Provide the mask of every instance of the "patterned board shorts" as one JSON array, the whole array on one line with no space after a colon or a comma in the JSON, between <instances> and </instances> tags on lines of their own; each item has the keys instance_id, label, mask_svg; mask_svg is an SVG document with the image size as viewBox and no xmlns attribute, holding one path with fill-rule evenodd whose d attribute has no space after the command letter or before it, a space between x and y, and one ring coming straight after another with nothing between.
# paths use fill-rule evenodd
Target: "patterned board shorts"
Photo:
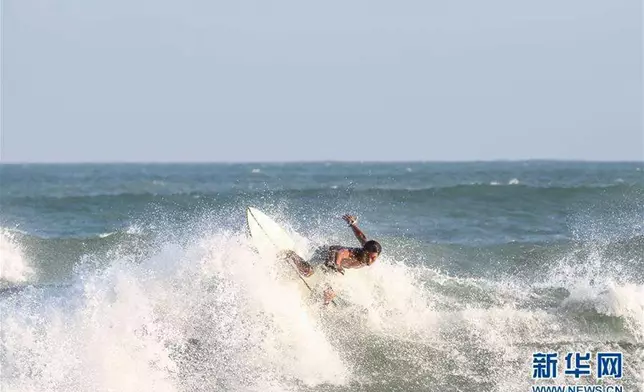
<instances>
[{"instance_id":1,"label":"patterned board shorts","mask_svg":"<svg viewBox=\"0 0 644 392\"><path fill-rule=\"evenodd\" d=\"M334 245L332 246L321 246L315 249L311 257L309 258L308 263L315 268L319 266L322 271L327 272L335 271L334 257L336 251L344 247Z\"/></svg>"}]
</instances>

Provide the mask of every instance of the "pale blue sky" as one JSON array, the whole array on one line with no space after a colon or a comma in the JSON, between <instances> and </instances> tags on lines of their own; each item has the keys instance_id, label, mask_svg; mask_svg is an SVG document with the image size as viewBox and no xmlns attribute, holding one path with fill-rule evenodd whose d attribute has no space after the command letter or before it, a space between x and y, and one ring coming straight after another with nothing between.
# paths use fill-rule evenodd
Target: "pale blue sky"
<instances>
[{"instance_id":1,"label":"pale blue sky","mask_svg":"<svg viewBox=\"0 0 644 392\"><path fill-rule=\"evenodd\" d=\"M573 159L598 160L644 160L643 118L642 7L641 0L485 0L318 1L114 0L3 0L2 161L44 162L77 161L223 161Z\"/></svg>"}]
</instances>

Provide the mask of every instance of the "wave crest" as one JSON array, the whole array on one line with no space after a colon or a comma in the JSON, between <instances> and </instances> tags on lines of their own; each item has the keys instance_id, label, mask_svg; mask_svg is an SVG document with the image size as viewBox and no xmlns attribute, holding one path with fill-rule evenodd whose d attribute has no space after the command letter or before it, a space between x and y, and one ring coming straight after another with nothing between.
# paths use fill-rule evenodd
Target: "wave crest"
<instances>
[{"instance_id":1,"label":"wave crest","mask_svg":"<svg viewBox=\"0 0 644 392\"><path fill-rule=\"evenodd\" d=\"M0 228L0 283L4 282L12 284L26 282L32 278L35 274L34 270L30 265L16 237L15 233L5 228Z\"/></svg>"}]
</instances>

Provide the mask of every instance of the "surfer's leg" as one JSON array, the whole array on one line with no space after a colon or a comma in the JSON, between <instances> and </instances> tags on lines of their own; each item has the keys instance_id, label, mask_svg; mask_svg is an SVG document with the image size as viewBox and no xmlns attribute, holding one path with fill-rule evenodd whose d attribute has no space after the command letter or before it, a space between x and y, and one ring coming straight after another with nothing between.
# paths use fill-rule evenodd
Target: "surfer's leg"
<instances>
[{"instance_id":1,"label":"surfer's leg","mask_svg":"<svg viewBox=\"0 0 644 392\"><path fill-rule=\"evenodd\" d=\"M282 252L279 256L284 259L293 262L297 268L300 274L306 277L310 276L315 272L311 265L298 255L294 252L290 250L287 250Z\"/></svg>"}]
</instances>

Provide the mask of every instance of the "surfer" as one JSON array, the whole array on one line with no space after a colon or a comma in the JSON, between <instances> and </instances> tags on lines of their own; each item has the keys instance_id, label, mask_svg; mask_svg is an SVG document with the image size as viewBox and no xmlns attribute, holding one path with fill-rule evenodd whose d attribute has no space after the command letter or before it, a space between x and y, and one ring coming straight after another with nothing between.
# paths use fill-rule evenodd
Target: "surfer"
<instances>
[{"instance_id":1,"label":"surfer","mask_svg":"<svg viewBox=\"0 0 644 392\"><path fill-rule=\"evenodd\" d=\"M306 261L292 251L287 251L284 256L290 258L296 265L301 275L305 277L311 276L315 271L313 265L320 265L320 269L324 272L337 272L343 274L345 269L354 269L372 265L381 253L381 245L376 241L367 239L366 235L362 231L357 225L357 217L348 214L341 217L347 222L353 233L360 243L362 247L358 248L338 245L324 246L317 248L310 259ZM329 286L324 293L324 301L325 305L332 301L335 296L335 294Z\"/></svg>"}]
</instances>

